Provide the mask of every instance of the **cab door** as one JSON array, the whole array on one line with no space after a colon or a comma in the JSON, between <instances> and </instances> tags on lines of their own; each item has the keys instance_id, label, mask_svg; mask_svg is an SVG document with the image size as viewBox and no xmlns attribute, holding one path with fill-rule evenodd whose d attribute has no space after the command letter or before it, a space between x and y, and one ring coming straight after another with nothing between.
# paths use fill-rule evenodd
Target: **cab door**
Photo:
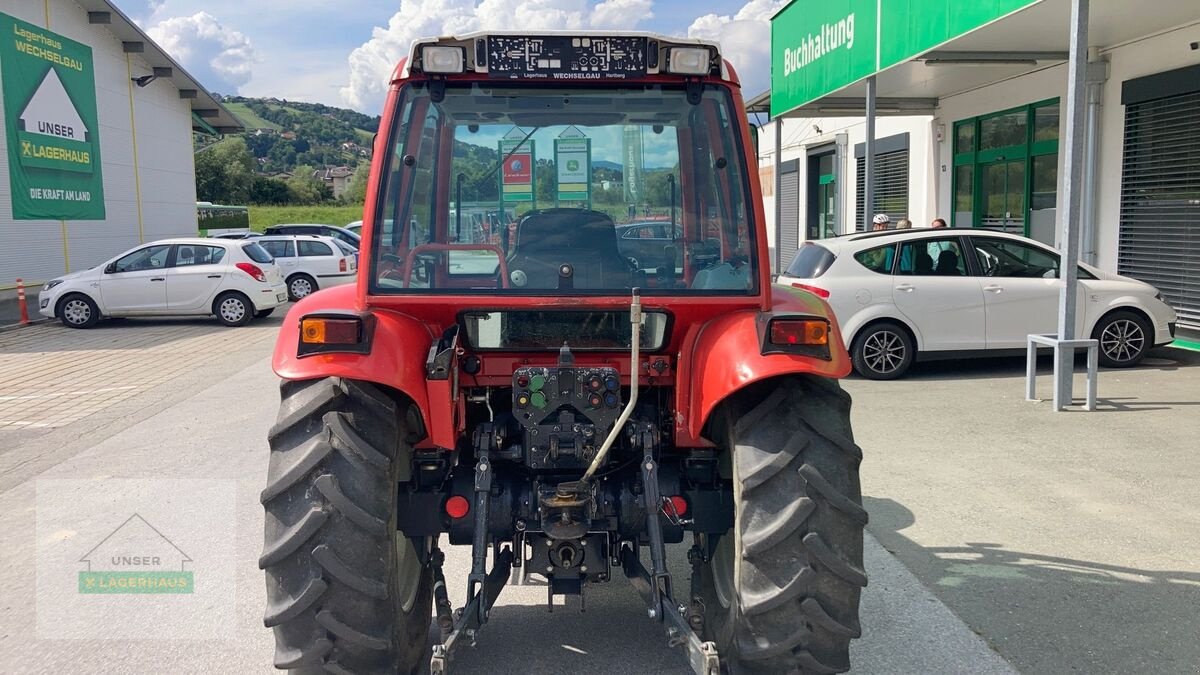
<instances>
[{"instance_id":1,"label":"cab door","mask_svg":"<svg viewBox=\"0 0 1200 675\"><path fill-rule=\"evenodd\" d=\"M985 301L979 279L969 274L969 268L961 238L953 237L923 238L906 241L902 244L893 279L893 301L898 309L917 329L922 338L921 351L982 350L985 346Z\"/></svg>"},{"instance_id":2,"label":"cab door","mask_svg":"<svg viewBox=\"0 0 1200 675\"><path fill-rule=\"evenodd\" d=\"M208 308L221 285L227 269L224 259L227 253L225 247L217 246L180 244L176 248L174 265L167 272L167 305L170 311L188 312Z\"/></svg>"},{"instance_id":3,"label":"cab door","mask_svg":"<svg viewBox=\"0 0 1200 675\"><path fill-rule=\"evenodd\" d=\"M125 255L108 265L100 281L100 293L106 314L113 315L165 312L167 308L167 275L171 245L152 245L140 248Z\"/></svg>"}]
</instances>

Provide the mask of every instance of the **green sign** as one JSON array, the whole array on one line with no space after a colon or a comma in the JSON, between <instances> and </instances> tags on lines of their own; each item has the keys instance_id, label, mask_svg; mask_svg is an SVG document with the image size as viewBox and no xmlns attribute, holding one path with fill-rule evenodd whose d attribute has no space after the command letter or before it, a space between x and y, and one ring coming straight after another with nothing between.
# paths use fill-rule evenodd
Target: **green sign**
<instances>
[{"instance_id":1,"label":"green sign","mask_svg":"<svg viewBox=\"0 0 1200 675\"><path fill-rule=\"evenodd\" d=\"M557 201L590 201L591 171L590 139L574 126L570 126L554 140L557 192Z\"/></svg>"},{"instance_id":2,"label":"green sign","mask_svg":"<svg viewBox=\"0 0 1200 675\"><path fill-rule=\"evenodd\" d=\"M96 97L91 48L5 14L0 13L0 75L5 115L13 220L103 220L105 216Z\"/></svg>"},{"instance_id":3,"label":"green sign","mask_svg":"<svg viewBox=\"0 0 1200 675\"><path fill-rule=\"evenodd\" d=\"M1016 11L1037 4L1041 0L978 0L968 3L957 0L825 0L821 2L802 2L794 0L771 19L772 68L771 77L771 115L776 116L813 101L887 68L912 58Z\"/></svg>"}]
</instances>

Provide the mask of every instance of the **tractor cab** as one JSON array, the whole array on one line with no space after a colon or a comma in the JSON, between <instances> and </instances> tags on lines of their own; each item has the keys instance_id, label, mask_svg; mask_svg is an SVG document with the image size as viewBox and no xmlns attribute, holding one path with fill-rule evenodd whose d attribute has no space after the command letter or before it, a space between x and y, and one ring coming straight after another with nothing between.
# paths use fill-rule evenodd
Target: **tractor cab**
<instances>
[{"instance_id":1,"label":"tractor cab","mask_svg":"<svg viewBox=\"0 0 1200 675\"><path fill-rule=\"evenodd\" d=\"M273 367L284 380L279 421L273 429L264 555L278 668L321 666L332 672L413 672L423 655L432 612L442 632L429 662L433 673L445 673L455 650L486 623L509 577L546 585L549 603L562 596L583 599L586 588L623 572L696 672L842 672L856 631L864 523L847 399L835 383L851 368L829 306L812 294L772 286L756 160L737 77L714 43L637 33L528 35L485 33L417 41L393 75L368 183L358 284L318 292L293 306L278 338ZM455 611L442 576L445 544L470 547L467 603ZM673 586L665 546L686 543L692 572L688 591Z\"/></svg>"}]
</instances>

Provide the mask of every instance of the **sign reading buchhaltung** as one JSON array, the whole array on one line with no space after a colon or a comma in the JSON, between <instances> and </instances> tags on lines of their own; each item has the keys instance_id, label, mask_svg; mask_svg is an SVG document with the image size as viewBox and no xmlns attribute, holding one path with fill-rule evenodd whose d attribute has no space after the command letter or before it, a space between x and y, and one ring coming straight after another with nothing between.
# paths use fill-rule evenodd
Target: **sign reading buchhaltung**
<instances>
[{"instance_id":1,"label":"sign reading buchhaltung","mask_svg":"<svg viewBox=\"0 0 1200 675\"><path fill-rule=\"evenodd\" d=\"M87 46L0 12L0 75L5 114L13 220L101 220L105 218L95 86L91 49Z\"/></svg>"}]
</instances>

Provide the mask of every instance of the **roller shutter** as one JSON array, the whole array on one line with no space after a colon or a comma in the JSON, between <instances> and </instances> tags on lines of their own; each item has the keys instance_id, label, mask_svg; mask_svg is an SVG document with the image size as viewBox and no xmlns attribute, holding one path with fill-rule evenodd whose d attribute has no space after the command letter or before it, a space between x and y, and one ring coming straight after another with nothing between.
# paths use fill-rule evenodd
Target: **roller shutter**
<instances>
[{"instance_id":1,"label":"roller shutter","mask_svg":"<svg viewBox=\"0 0 1200 675\"><path fill-rule=\"evenodd\" d=\"M889 153L876 155L876 172L874 213L886 213L893 223L908 217L909 211L908 189L909 185L909 151L905 149ZM866 211L865 196L865 157L859 156L857 160L856 203L857 229L861 231L864 227L863 215Z\"/></svg>"},{"instance_id":2,"label":"roller shutter","mask_svg":"<svg viewBox=\"0 0 1200 675\"><path fill-rule=\"evenodd\" d=\"M780 211L777 227L777 254L779 259L777 269L779 271L785 270L798 250L800 240L799 233L799 187L800 175L794 163L791 172L782 172L780 178Z\"/></svg>"},{"instance_id":3,"label":"roller shutter","mask_svg":"<svg viewBox=\"0 0 1200 675\"><path fill-rule=\"evenodd\" d=\"M1150 100L1134 101L1126 100L1118 259L1118 272L1154 285L1178 312L1180 326L1200 331L1200 131L1200 90Z\"/></svg>"}]
</instances>

